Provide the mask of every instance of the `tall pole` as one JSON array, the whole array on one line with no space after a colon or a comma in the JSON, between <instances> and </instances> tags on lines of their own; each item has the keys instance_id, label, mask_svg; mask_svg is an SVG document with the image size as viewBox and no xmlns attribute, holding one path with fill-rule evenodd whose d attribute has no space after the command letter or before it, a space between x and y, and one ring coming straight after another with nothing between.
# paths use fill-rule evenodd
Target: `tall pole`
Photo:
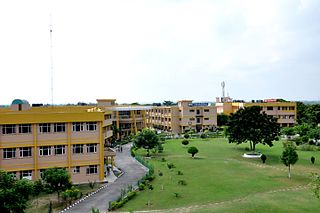
<instances>
[{"instance_id":1,"label":"tall pole","mask_svg":"<svg viewBox=\"0 0 320 213\"><path fill-rule=\"evenodd\" d=\"M54 104L53 99L53 49L52 34L52 15L50 12L50 54L51 70L51 103L53 107L53 102Z\"/></svg>"}]
</instances>

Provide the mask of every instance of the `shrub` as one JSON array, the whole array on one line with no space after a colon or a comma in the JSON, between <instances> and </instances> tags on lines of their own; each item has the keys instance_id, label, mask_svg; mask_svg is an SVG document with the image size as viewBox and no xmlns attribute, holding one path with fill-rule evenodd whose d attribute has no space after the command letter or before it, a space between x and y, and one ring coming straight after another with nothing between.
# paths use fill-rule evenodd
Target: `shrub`
<instances>
[{"instance_id":1,"label":"shrub","mask_svg":"<svg viewBox=\"0 0 320 213\"><path fill-rule=\"evenodd\" d=\"M145 184L141 183L141 185L140 183L138 187L140 191L146 190L144 189L146 188Z\"/></svg>"},{"instance_id":2,"label":"shrub","mask_svg":"<svg viewBox=\"0 0 320 213\"><path fill-rule=\"evenodd\" d=\"M136 196L137 192L136 191L132 191L127 194L127 199L130 200L135 196Z\"/></svg>"},{"instance_id":3,"label":"shrub","mask_svg":"<svg viewBox=\"0 0 320 213\"><path fill-rule=\"evenodd\" d=\"M153 185L150 184L148 187L151 191L152 190L154 189Z\"/></svg>"},{"instance_id":4,"label":"shrub","mask_svg":"<svg viewBox=\"0 0 320 213\"><path fill-rule=\"evenodd\" d=\"M181 143L186 146L187 145L189 144L189 141L187 140L183 140Z\"/></svg>"},{"instance_id":5,"label":"shrub","mask_svg":"<svg viewBox=\"0 0 320 213\"><path fill-rule=\"evenodd\" d=\"M250 148L249 147L245 147L245 151L250 151Z\"/></svg>"},{"instance_id":6,"label":"shrub","mask_svg":"<svg viewBox=\"0 0 320 213\"><path fill-rule=\"evenodd\" d=\"M174 192L174 196L177 198L180 197L180 194L176 192Z\"/></svg>"},{"instance_id":7,"label":"shrub","mask_svg":"<svg viewBox=\"0 0 320 213\"><path fill-rule=\"evenodd\" d=\"M134 157L136 156L135 150L132 146L131 151L131 156Z\"/></svg>"},{"instance_id":8,"label":"shrub","mask_svg":"<svg viewBox=\"0 0 320 213\"><path fill-rule=\"evenodd\" d=\"M316 163L315 162L315 157L313 156L312 155L311 160L312 164Z\"/></svg>"},{"instance_id":9,"label":"shrub","mask_svg":"<svg viewBox=\"0 0 320 213\"><path fill-rule=\"evenodd\" d=\"M95 187L96 183L95 181L89 181L89 187L92 189Z\"/></svg>"},{"instance_id":10,"label":"shrub","mask_svg":"<svg viewBox=\"0 0 320 213\"><path fill-rule=\"evenodd\" d=\"M161 159L162 162L166 162L166 159L164 158Z\"/></svg>"},{"instance_id":11,"label":"shrub","mask_svg":"<svg viewBox=\"0 0 320 213\"><path fill-rule=\"evenodd\" d=\"M194 155L198 153L199 152L197 148L195 147L189 147L187 152L191 154L194 159Z\"/></svg>"},{"instance_id":12,"label":"shrub","mask_svg":"<svg viewBox=\"0 0 320 213\"><path fill-rule=\"evenodd\" d=\"M183 185L183 186L187 185L186 181L184 180L179 180L178 183L178 185Z\"/></svg>"},{"instance_id":13,"label":"shrub","mask_svg":"<svg viewBox=\"0 0 320 213\"><path fill-rule=\"evenodd\" d=\"M177 175L184 175L182 174L184 173L179 170L177 173Z\"/></svg>"},{"instance_id":14,"label":"shrub","mask_svg":"<svg viewBox=\"0 0 320 213\"><path fill-rule=\"evenodd\" d=\"M159 144L158 148L157 146L158 152L158 153L162 153L164 149L162 144Z\"/></svg>"},{"instance_id":15,"label":"shrub","mask_svg":"<svg viewBox=\"0 0 320 213\"><path fill-rule=\"evenodd\" d=\"M262 162L265 163L266 159L267 159L266 155L262 154L261 157Z\"/></svg>"},{"instance_id":16,"label":"shrub","mask_svg":"<svg viewBox=\"0 0 320 213\"><path fill-rule=\"evenodd\" d=\"M175 168L175 165L172 163L167 163L167 167L170 169Z\"/></svg>"},{"instance_id":17,"label":"shrub","mask_svg":"<svg viewBox=\"0 0 320 213\"><path fill-rule=\"evenodd\" d=\"M163 174L160 170L158 174L159 176L163 176Z\"/></svg>"},{"instance_id":18,"label":"shrub","mask_svg":"<svg viewBox=\"0 0 320 213\"><path fill-rule=\"evenodd\" d=\"M186 134L185 132L184 137L186 139L190 138L190 136L187 132Z\"/></svg>"},{"instance_id":19,"label":"shrub","mask_svg":"<svg viewBox=\"0 0 320 213\"><path fill-rule=\"evenodd\" d=\"M204 139L205 137L206 139L206 134L202 133L200 136L200 138Z\"/></svg>"}]
</instances>

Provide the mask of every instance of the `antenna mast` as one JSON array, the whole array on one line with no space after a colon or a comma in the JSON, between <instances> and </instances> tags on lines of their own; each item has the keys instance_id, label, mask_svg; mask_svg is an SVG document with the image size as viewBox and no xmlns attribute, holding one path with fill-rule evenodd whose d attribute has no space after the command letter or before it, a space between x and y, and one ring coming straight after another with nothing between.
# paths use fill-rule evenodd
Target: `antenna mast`
<instances>
[{"instance_id":1,"label":"antenna mast","mask_svg":"<svg viewBox=\"0 0 320 213\"><path fill-rule=\"evenodd\" d=\"M222 102L226 101L225 100L225 83L224 80L221 84L222 90Z\"/></svg>"},{"instance_id":2,"label":"antenna mast","mask_svg":"<svg viewBox=\"0 0 320 213\"><path fill-rule=\"evenodd\" d=\"M50 12L50 54L51 70L51 103L53 107L53 49L52 34L52 15Z\"/></svg>"}]
</instances>

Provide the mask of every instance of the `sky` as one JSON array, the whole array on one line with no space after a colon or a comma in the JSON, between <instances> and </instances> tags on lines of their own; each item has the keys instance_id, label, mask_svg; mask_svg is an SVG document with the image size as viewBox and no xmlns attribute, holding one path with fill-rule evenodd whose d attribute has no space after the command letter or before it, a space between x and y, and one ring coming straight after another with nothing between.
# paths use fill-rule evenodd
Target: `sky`
<instances>
[{"instance_id":1,"label":"sky","mask_svg":"<svg viewBox=\"0 0 320 213\"><path fill-rule=\"evenodd\" d=\"M97 98L116 98L118 103L149 103L167 100L175 101L185 99L199 101L215 101L215 98L222 95L221 82L225 82L226 93L235 99L249 101L253 99L281 98L289 100L320 100L320 1L316 0L149 0L86 1L74 0L36 1L32 0L24 1L0 1L0 88L1 92L0 104L9 104L16 98L25 99L32 103L50 103L59 104L83 102L95 102ZM51 88L51 55L53 67L53 94ZM52 48L50 48L50 23L52 23Z\"/></svg>"}]
</instances>

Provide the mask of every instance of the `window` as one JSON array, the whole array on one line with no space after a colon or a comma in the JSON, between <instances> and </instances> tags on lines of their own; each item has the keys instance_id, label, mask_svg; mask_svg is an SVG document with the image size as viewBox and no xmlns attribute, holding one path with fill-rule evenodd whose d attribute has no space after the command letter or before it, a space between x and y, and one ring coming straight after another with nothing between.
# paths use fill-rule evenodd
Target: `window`
<instances>
[{"instance_id":1,"label":"window","mask_svg":"<svg viewBox=\"0 0 320 213\"><path fill-rule=\"evenodd\" d=\"M51 154L51 146L40 146L39 150L40 152L40 156L50 156Z\"/></svg>"},{"instance_id":2,"label":"window","mask_svg":"<svg viewBox=\"0 0 320 213\"><path fill-rule=\"evenodd\" d=\"M283 108L282 106L282 110L287 110L288 107L284 106Z\"/></svg>"},{"instance_id":3,"label":"window","mask_svg":"<svg viewBox=\"0 0 320 213\"><path fill-rule=\"evenodd\" d=\"M87 167L86 173L89 174L97 174L97 165L89 165L91 166Z\"/></svg>"},{"instance_id":4,"label":"window","mask_svg":"<svg viewBox=\"0 0 320 213\"><path fill-rule=\"evenodd\" d=\"M4 148L3 151L3 157L4 159L8 159L15 158L16 156L16 148Z\"/></svg>"},{"instance_id":5,"label":"window","mask_svg":"<svg viewBox=\"0 0 320 213\"><path fill-rule=\"evenodd\" d=\"M267 109L268 111L272 111L273 109L273 107L272 106L268 106Z\"/></svg>"},{"instance_id":6,"label":"window","mask_svg":"<svg viewBox=\"0 0 320 213\"><path fill-rule=\"evenodd\" d=\"M80 166L76 166L75 168L74 166L73 173L80 173Z\"/></svg>"},{"instance_id":7,"label":"window","mask_svg":"<svg viewBox=\"0 0 320 213\"><path fill-rule=\"evenodd\" d=\"M20 124L19 127L19 133L25 133L23 134L31 133L31 124Z\"/></svg>"},{"instance_id":8,"label":"window","mask_svg":"<svg viewBox=\"0 0 320 213\"><path fill-rule=\"evenodd\" d=\"M87 122L86 125L87 131L96 131L97 127L97 122Z\"/></svg>"},{"instance_id":9,"label":"window","mask_svg":"<svg viewBox=\"0 0 320 213\"><path fill-rule=\"evenodd\" d=\"M21 180L23 178L27 179L32 180L32 170L24 170L26 171L21 171L20 174Z\"/></svg>"},{"instance_id":10,"label":"window","mask_svg":"<svg viewBox=\"0 0 320 213\"><path fill-rule=\"evenodd\" d=\"M78 122L74 122L76 123L73 123L73 129L72 127L73 132L77 132L82 131L84 130L83 125L83 123Z\"/></svg>"},{"instance_id":11,"label":"window","mask_svg":"<svg viewBox=\"0 0 320 213\"><path fill-rule=\"evenodd\" d=\"M32 155L32 148L30 147L21 147L20 149L19 147L20 157L31 157Z\"/></svg>"},{"instance_id":12,"label":"window","mask_svg":"<svg viewBox=\"0 0 320 213\"><path fill-rule=\"evenodd\" d=\"M39 123L40 133L48 133L51 131L50 127L50 123L42 123L44 124L40 124Z\"/></svg>"},{"instance_id":13,"label":"window","mask_svg":"<svg viewBox=\"0 0 320 213\"><path fill-rule=\"evenodd\" d=\"M85 145L87 146L87 153L96 153L97 151L97 144L89 144Z\"/></svg>"},{"instance_id":14,"label":"window","mask_svg":"<svg viewBox=\"0 0 320 213\"><path fill-rule=\"evenodd\" d=\"M204 118L204 120L209 120L209 118Z\"/></svg>"},{"instance_id":15,"label":"window","mask_svg":"<svg viewBox=\"0 0 320 213\"><path fill-rule=\"evenodd\" d=\"M15 126L16 125L12 125L6 124L2 126L2 134L15 134L16 133Z\"/></svg>"},{"instance_id":16,"label":"window","mask_svg":"<svg viewBox=\"0 0 320 213\"><path fill-rule=\"evenodd\" d=\"M54 126L54 132L65 132L65 123L55 123Z\"/></svg>"},{"instance_id":17,"label":"window","mask_svg":"<svg viewBox=\"0 0 320 213\"><path fill-rule=\"evenodd\" d=\"M194 121L196 119L194 118L189 118L190 121Z\"/></svg>"},{"instance_id":18,"label":"window","mask_svg":"<svg viewBox=\"0 0 320 213\"><path fill-rule=\"evenodd\" d=\"M65 153L65 146L63 145L58 145L54 146L54 154L57 155L64 155Z\"/></svg>"},{"instance_id":19,"label":"window","mask_svg":"<svg viewBox=\"0 0 320 213\"><path fill-rule=\"evenodd\" d=\"M209 112L209 109L204 109L204 112Z\"/></svg>"},{"instance_id":20,"label":"window","mask_svg":"<svg viewBox=\"0 0 320 213\"><path fill-rule=\"evenodd\" d=\"M293 106L289 106L289 110L295 110L295 107Z\"/></svg>"},{"instance_id":21,"label":"window","mask_svg":"<svg viewBox=\"0 0 320 213\"><path fill-rule=\"evenodd\" d=\"M200 118L197 118L197 123L200 123Z\"/></svg>"},{"instance_id":22,"label":"window","mask_svg":"<svg viewBox=\"0 0 320 213\"><path fill-rule=\"evenodd\" d=\"M81 144L77 144L73 145L73 153L83 153L83 145Z\"/></svg>"},{"instance_id":23,"label":"window","mask_svg":"<svg viewBox=\"0 0 320 213\"><path fill-rule=\"evenodd\" d=\"M189 112L194 112L194 110L189 110Z\"/></svg>"},{"instance_id":24,"label":"window","mask_svg":"<svg viewBox=\"0 0 320 213\"><path fill-rule=\"evenodd\" d=\"M281 110L281 108L282 107L278 106L278 110Z\"/></svg>"}]
</instances>

